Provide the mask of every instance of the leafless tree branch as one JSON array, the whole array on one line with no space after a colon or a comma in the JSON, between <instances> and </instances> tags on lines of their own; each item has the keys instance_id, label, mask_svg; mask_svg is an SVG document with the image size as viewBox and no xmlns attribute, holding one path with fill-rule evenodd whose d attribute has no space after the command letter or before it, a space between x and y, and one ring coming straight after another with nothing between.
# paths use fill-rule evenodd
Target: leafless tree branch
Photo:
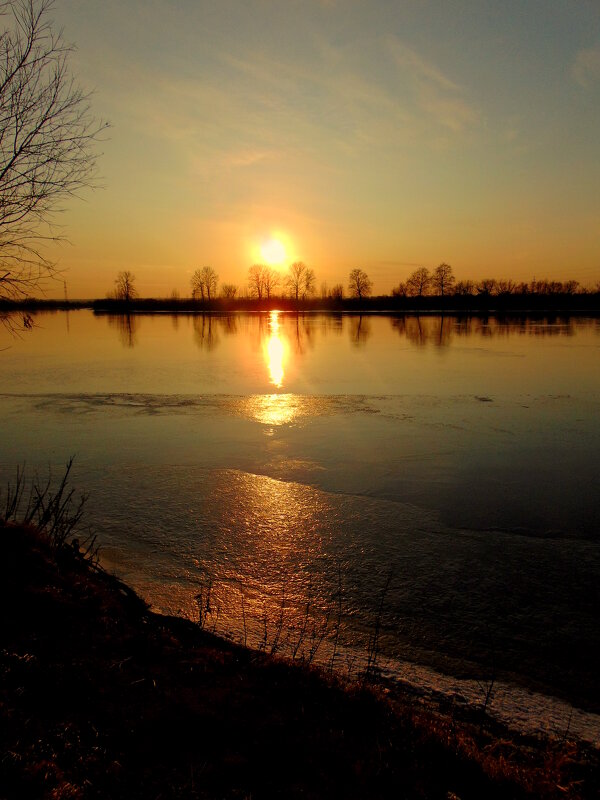
<instances>
[{"instance_id":1,"label":"leafless tree branch","mask_svg":"<svg viewBox=\"0 0 600 800\"><path fill-rule=\"evenodd\" d=\"M73 48L64 42L61 32L54 32L49 16L54 0L12 0L0 4L0 15L5 23L0 36L0 298L17 299L28 295L56 272L55 264L43 254L44 245L58 238L53 232L52 219L65 200L78 194L81 189L93 185L96 173L94 146L107 126L92 115L89 96L76 83L69 71L69 57Z\"/></svg>"}]
</instances>

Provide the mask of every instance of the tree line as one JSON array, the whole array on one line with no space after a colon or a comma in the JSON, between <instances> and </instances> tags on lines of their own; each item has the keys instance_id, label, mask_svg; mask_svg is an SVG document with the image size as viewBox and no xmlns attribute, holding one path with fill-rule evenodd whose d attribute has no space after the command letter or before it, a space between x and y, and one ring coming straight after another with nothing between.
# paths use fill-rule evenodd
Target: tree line
<instances>
[{"instance_id":1,"label":"tree line","mask_svg":"<svg viewBox=\"0 0 600 800\"><path fill-rule=\"evenodd\" d=\"M528 282L518 282L511 279L485 278L479 281L455 279L452 266L444 262L431 271L426 267L418 267L408 277L393 288L390 297L396 300L404 298L429 298L507 297L513 295L572 295L590 293L575 280L561 281L534 278ZM315 271L301 260L290 264L284 273L268 265L256 263L249 267L245 288L232 283L223 283L219 289L219 276L212 266L204 266L195 270L190 281L191 300L202 303L209 303L219 298L231 301L246 298L258 301L287 298L298 303L317 296ZM326 283L321 284L320 299L337 302L347 299L362 301L372 297L373 283L366 271L355 267L349 272L347 286L338 283L329 288ZM107 296L111 299L130 302L139 297L135 284L136 278L131 271L122 271L116 277L114 291ZM175 301L180 299L177 291L173 290L170 300ZM600 291L600 283L591 292Z\"/></svg>"},{"instance_id":2,"label":"tree line","mask_svg":"<svg viewBox=\"0 0 600 800\"><path fill-rule=\"evenodd\" d=\"M448 263L442 263L431 272L425 267L418 267L404 282L400 282L392 291L393 297L420 297L433 295L443 297L447 295L464 296L473 296L477 295L492 296L520 294L574 294L580 290L579 282L575 280L563 281L538 280L534 278L529 282L517 282L511 279L485 278L479 281L466 280L456 281L452 268Z\"/></svg>"}]
</instances>

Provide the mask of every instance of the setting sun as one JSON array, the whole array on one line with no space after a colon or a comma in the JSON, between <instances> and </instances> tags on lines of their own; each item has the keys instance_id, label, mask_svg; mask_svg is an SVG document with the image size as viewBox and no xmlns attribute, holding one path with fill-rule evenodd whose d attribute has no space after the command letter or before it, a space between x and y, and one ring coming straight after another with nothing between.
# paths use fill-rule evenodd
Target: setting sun
<instances>
[{"instance_id":1,"label":"setting sun","mask_svg":"<svg viewBox=\"0 0 600 800\"><path fill-rule=\"evenodd\" d=\"M262 260L270 266L275 266L283 264L286 258L286 249L282 242L278 239L272 238L262 244L260 249Z\"/></svg>"}]
</instances>

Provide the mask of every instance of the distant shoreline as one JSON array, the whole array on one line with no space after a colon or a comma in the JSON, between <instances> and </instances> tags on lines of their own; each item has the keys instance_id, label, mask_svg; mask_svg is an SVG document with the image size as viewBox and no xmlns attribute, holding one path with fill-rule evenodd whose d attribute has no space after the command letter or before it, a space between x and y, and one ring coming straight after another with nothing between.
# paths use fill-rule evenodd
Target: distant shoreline
<instances>
[{"instance_id":1,"label":"distant shoreline","mask_svg":"<svg viewBox=\"0 0 600 800\"><path fill-rule=\"evenodd\" d=\"M78 300L62 300L31 298L16 301L0 300L0 315L14 312L61 311L88 309L98 314L163 313L203 314L208 313L224 314L240 312L265 312L276 311L296 313L413 314L486 315L507 313L528 314L600 314L600 292L580 294L529 294L486 296L404 297L380 296L358 300L352 298L337 300L315 298L296 301L289 298L274 298L262 300L247 298L200 301L189 298L176 299L142 298L130 301L110 299Z\"/></svg>"}]
</instances>

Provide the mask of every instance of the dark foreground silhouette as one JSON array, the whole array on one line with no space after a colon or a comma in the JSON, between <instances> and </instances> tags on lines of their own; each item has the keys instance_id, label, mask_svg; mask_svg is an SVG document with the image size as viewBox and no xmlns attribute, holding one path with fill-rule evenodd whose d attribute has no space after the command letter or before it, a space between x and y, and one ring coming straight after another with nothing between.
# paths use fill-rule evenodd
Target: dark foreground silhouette
<instances>
[{"instance_id":1,"label":"dark foreground silhouette","mask_svg":"<svg viewBox=\"0 0 600 800\"><path fill-rule=\"evenodd\" d=\"M479 716L461 720L420 704L414 697L342 683L318 671L249 650L214 637L188 621L153 614L132 590L95 566L68 543L58 547L35 528L0 523L0 591L3 610L0 625L0 710L0 795L4 798L327 798L562 798L595 797L600 787L597 753L583 750L565 737L556 742L508 738L506 731L491 730Z\"/></svg>"},{"instance_id":2,"label":"dark foreground silhouette","mask_svg":"<svg viewBox=\"0 0 600 800\"><path fill-rule=\"evenodd\" d=\"M16 314L26 312L92 309L99 314L159 313L197 313L264 312L274 310L296 312L319 311L361 313L406 313L487 314L503 312L526 313L553 312L597 315L600 309L600 290L588 290L574 293L541 291L497 294L488 293L410 296L384 295L369 297L352 297L334 298L309 297L301 298L274 296L269 298L241 297L215 297L210 299L186 298L153 298L132 296L128 299L108 298L90 300L61 300L30 297L14 300L0 297L0 315Z\"/></svg>"}]
</instances>

